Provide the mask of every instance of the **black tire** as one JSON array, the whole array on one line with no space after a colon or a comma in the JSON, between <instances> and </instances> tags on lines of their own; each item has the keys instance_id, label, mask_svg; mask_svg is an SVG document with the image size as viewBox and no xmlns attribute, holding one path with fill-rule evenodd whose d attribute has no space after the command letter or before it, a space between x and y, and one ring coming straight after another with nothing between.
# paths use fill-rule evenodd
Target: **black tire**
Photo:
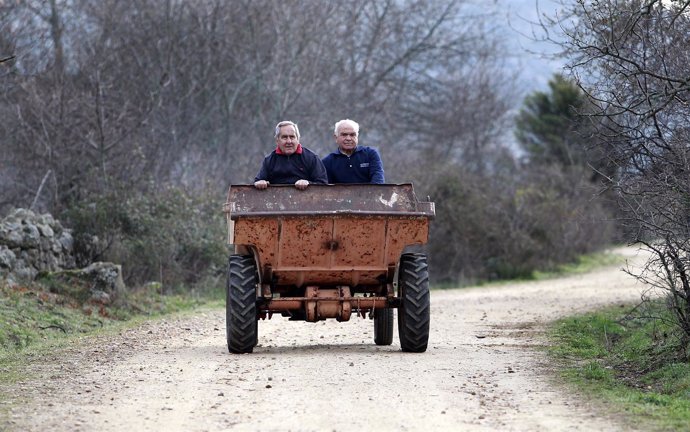
<instances>
[{"instance_id":1,"label":"black tire","mask_svg":"<svg viewBox=\"0 0 690 432\"><path fill-rule=\"evenodd\" d=\"M228 350L232 353L251 353L258 340L258 328L256 308L256 297L257 271L253 256L230 255L229 262L226 296L226 329Z\"/></svg>"},{"instance_id":2,"label":"black tire","mask_svg":"<svg viewBox=\"0 0 690 432\"><path fill-rule=\"evenodd\" d=\"M398 330L402 351L409 352L425 352L428 344L430 321L430 305L429 280L427 259L424 254L406 254L401 257L398 280L398 287L401 303L398 312Z\"/></svg>"},{"instance_id":3,"label":"black tire","mask_svg":"<svg viewBox=\"0 0 690 432\"><path fill-rule=\"evenodd\" d=\"M375 309L374 314L374 340L376 345L391 345L393 340L394 321L393 308L386 308L384 309Z\"/></svg>"}]
</instances>

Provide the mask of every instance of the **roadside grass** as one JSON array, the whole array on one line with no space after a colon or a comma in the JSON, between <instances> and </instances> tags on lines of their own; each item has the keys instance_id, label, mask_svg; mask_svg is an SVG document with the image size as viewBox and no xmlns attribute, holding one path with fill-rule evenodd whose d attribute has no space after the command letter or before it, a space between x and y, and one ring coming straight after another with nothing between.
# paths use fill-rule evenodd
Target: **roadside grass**
<instances>
[{"instance_id":1,"label":"roadside grass","mask_svg":"<svg viewBox=\"0 0 690 432\"><path fill-rule=\"evenodd\" d=\"M608 250L600 252L578 256L574 262L558 265L553 269L549 271L533 271L531 279L538 280L550 279L566 275L587 273L600 268L617 265L622 265L625 261L624 256L615 253L615 250Z\"/></svg>"},{"instance_id":2,"label":"roadside grass","mask_svg":"<svg viewBox=\"0 0 690 432\"><path fill-rule=\"evenodd\" d=\"M12 287L0 286L0 385L12 384L24 378L25 371L24 364L33 356L60 348L78 338L133 326L144 320L168 314L192 310L205 305L220 306L223 294L216 290L194 295L164 295L155 286L136 290L125 293L112 305L82 303L69 296L53 293L38 285ZM4 397L0 391L0 402Z\"/></svg>"},{"instance_id":3,"label":"roadside grass","mask_svg":"<svg viewBox=\"0 0 690 432\"><path fill-rule=\"evenodd\" d=\"M550 338L556 343L550 350L550 354L563 368L562 375L571 383L585 393L601 401L611 410L624 414L632 424L644 424L645 430L690 430L690 365L688 353L680 349L679 336L672 325L663 300L657 300L644 305L644 309L618 307L606 309L589 314L560 320L550 329Z\"/></svg>"},{"instance_id":4,"label":"roadside grass","mask_svg":"<svg viewBox=\"0 0 690 432\"><path fill-rule=\"evenodd\" d=\"M600 268L617 265L623 265L625 258L621 255L615 252L615 248L603 251L578 256L573 262L554 266L551 270L546 270L542 271L538 270L533 271L526 277L514 279L506 279L482 281L472 280L456 283L439 283L435 284L430 288L440 290L472 287L481 286L498 286L512 284L518 281L534 281L552 279L577 274L583 274Z\"/></svg>"}]
</instances>

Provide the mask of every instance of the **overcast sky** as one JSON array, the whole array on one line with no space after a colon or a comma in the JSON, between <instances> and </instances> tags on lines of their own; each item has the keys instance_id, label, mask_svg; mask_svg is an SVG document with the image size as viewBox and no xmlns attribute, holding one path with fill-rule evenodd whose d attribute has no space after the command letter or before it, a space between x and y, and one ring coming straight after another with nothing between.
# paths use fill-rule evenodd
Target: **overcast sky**
<instances>
[{"instance_id":1,"label":"overcast sky","mask_svg":"<svg viewBox=\"0 0 690 432\"><path fill-rule=\"evenodd\" d=\"M533 33L540 31L535 25L540 14L554 15L556 11L560 9L558 2L551 0L493 0L492 5L501 20L507 42L510 47L510 52L514 54L513 58L509 59L509 65L518 68L521 72L520 85L524 87L525 93L530 93L536 90L547 90L547 83L554 73L561 71L563 60L553 59L548 55L557 52L557 47L552 44L531 40Z\"/></svg>"}]
</instances>

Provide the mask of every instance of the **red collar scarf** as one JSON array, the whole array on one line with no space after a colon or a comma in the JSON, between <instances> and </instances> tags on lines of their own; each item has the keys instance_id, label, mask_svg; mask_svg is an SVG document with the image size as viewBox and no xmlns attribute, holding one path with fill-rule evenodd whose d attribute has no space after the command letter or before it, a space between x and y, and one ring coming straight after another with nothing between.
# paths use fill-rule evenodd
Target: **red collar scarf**
<instances>
[{"instance_id":1,"label":"red collar scarf","mask_svg":"<svg viewBox=\"0 0 690 432\"><path fill-rule=\"evenodd\" d=\"M298 144L295 151L295 154L302 154L303 150L301 144ZM279 146L276 146L276 154L284 155L282 154L284 154L281 150Z\"/></svg>"}]
</instances>

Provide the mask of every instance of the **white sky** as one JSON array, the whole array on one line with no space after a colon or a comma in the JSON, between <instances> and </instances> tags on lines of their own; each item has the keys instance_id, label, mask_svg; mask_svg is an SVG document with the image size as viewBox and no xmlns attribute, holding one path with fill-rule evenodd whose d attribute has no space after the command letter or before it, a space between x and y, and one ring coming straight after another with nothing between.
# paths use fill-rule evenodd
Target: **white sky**
<instances>
[{"instance_id":1,"label":"white sky","mask_svg":"<svg viewBox=\"0 0 690 432\"><path fill-rule=\"evenodd\" d=\"M543 90L547 88L547 83L554 73L561 71L563 60L555 59L549 56L557 51L557 47L552 44L531 40L540 34L540 30L536 24L540 14L554 15L560 8L558 2L551 0L494 0L493 4L504 28L506 40L510 47L512 53L515 53L514 58L509 59L510 66L518 68L522 71L520 83L526 93L530 93L536 90Z\"/></svg>"}]
</instances>

